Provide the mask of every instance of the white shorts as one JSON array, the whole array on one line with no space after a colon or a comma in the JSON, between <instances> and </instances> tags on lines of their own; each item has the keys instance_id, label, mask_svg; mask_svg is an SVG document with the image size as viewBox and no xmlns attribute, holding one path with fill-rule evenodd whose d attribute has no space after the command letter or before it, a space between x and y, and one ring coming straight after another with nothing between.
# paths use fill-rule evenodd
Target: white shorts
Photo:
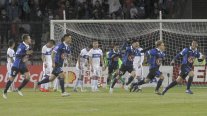
<instances>
[{"instance_id":1,"label":"white shorts","mask_svg":"<svg viewBox=\"0 0 207 116\"><path fill-rule=\"evenodd\" d=\"M7 72L10 76L11 70L13 63L7 63Z\"/></svg>"},{"instance_id":2,"label":"white shorts","mask_svg":"<svg viewBox=\"0 0 207 116\"><path fill-rule=\"evenodd\" d=\"M52 69L52 64L47 65L46 69L43 63L43 74L46 75L50 76L50 74L52 73L53 67Z\"/></svg>"},{"instance_id":3,"label":"white shorts","mask_svg":"<svg viewBox=\"0 0 207 116\"><path fill-rule=\"evenodd\" d=\"M93 69L92 76L96 76L101 77L101 67L96 67Z\"/></svg>"},{"instance_id":4,"label":"white shorts","mask_svg":"<svg viewBox=\"0 0 207 116\"><path fill-rule=\"evenodd\" d=\"M87 69L87 67L83 66L82 65L80 70L79 68L76 64L76 69L78 76L79 74L78 79L79 77L80 79L81 75L84 75L84 73Z\"/></svg>"},{"instance_id":5,"label":"white shorts","mask_svg":"<svg viewBox=\"0 0 207 116\"><path fill-rule=\"evenodd\" d=\"M133 67L135 71L137 77L142 77L143 75L143 66L141 66L138 64L133 64Z\"/></svg>"}]
</instances>

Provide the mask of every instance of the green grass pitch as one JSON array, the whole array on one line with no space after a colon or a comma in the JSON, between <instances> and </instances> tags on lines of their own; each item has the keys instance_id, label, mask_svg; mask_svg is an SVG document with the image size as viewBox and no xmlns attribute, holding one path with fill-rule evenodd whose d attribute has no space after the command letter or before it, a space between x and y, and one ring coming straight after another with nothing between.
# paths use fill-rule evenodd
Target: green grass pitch
<instances>
[{"instance_id":1,"label":"green grass pitch","mask_svg":"<svg viewBox=\"0 0 207 116\"><path fill-rule=\"evenodd\" d=\"M1 94L0 103L0 116L207 116L207 88L192 88L195 94L191 95L185 94L185 87L177 87L168 91L165 96L159 96L153 93L154 88L143 88L143 92L139 93L129 93L122 89L115 89L113 94L111 96L108 92L108 90L104 89L96 93L89 92L81 93L80 92L76 93L72 92L70 97L61 97L59 92L51 92L45 93L39 92L35 92L31 89L23 89L24 97L19 96L16 92L8 93L8 100L3 99ZM71 89L67 89L67 91L71 92Z\"/></svg>"}]
</instances>

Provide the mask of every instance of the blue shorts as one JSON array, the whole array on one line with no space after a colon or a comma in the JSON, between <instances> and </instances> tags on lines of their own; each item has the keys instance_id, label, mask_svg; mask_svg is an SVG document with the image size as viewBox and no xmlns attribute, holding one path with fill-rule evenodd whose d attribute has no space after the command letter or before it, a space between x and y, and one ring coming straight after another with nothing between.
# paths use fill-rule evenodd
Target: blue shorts
<instances>
[{"instance_id":1,"label":"blue shorts","mask_svg":"<svg viewBox=\"0 0 207 116\"><path fill-rule=\"evenodd\" d=\"M18 68L14 66L12 66L10 74L11 77L15 78L19 72L22 74L26 73L27 71L28 73L28 70L25 64L23 64L18 67Z\"/></svg>"},{"instance_id":2,"label":"blue shorts","mask_svg":"<svg viewBox=\"0 0 207 116\"><path fill-rule=\"evenodd\" d=\"M151 69L150 69L148 74L147 77L148 78L151 80L156 77L158 77L163 73L159 71L159 68L153 68Z\"/></svg>"},{"instance_id":3,"label":"blue shorts","mask_svg":"<svg viewBox=\"0 0 207 116\"><path fill-rule=\"evenodd\" d=\"M61 73L63 72L62 67L56 66L57 67L53 68L52 74L56 76L56 77Z\"/></svg>"},{"instance_id":4,"label":"blue shorts","mask_svg":"<svg viewBox=\"0 0 207 116\"><path fill-rule=\"evenodd\" d=\"M192 71L192 67L191 67L187 65L184 64L182 65L181 66L180 76L184 79L188 76L189 72Z\"/></svg>"}]
</instances>

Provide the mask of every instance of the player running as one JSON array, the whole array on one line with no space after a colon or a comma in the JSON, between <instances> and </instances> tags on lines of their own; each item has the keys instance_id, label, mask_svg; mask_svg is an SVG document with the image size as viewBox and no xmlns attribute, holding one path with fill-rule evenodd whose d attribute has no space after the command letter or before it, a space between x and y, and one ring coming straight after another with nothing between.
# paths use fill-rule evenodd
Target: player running
<instances>
[{"instance_id":1,"label":"player running","mask_svg":"<svg viewBox=\"0 0 207 116\"><path fill-rule=\"evenodd\" d=\"M53 81L56 77L59 77L59 81L61 89L61 96L66 97L64 96L69 96L70 94L66 92L65 91L64 82L65 76L63 72L62 68L64 61L65 60L69 62L70 62L71 49L70 45L72 42L72 38L70 34L65 34L61 40L61 43L54 48L52 54L51 53L52 58L52 62L53 70L51 76L50 74L50 78L48 77L39 82L33 83L35 84L34 87L36 89L38 85L39 85Z\"/></svg>"},{"instance_id":2,"label":"player running","mask_svg":"<svg viewBox=\"0 0 207 116\"><path fill-rule=\"evenodd\" d=\"M141 84L150 83L148 82L156 77L160 78L159 79L159 82L158 80L157 85L155 89L155 93L158 94L162 94L159 91L160 86L161 86L164 79L164 77L162 73L159 69L159 68L163 61L165 56L164 52L165 48L164 42L160 40L155 43L156 48L152 49L147 52L147 54L149 57L148 62L150 66L149 68L149 72L146 78L138 82L131 85L130 90L131 91L135 91L139 90L138 86L143 85Z\"/></svg>"},{"instance_id":3,"label":"player running","mask_svg":"<svg viewBox=\"0 0 207 116\"><path fill-rule=\"evenodd\" d=\"M204 60L204 56L197 50L198 44L196 40L193 40L190 47L188 48L184 48L180 53L175 56L171 62L171 64L174 64L175 60L179 58L180 57L184 58L182 59L181 70L180 74L176 80L172 82L166 87L162 93L163 96L169 89L173 87L179 83L182 83L184 79L188 76L189 76L188 83L187 81L187 86L186 93L190 94L194 94L193 93L190 89L191 84L193 80L194 74L193 69L193 65L195 58L197 58L203 60Z\"/></svg>"},{"instance_id":4,"label":"player running","mask_svg":"<svg viewBox=\"0 0 207 116\"><path fill-rule=\"evenodd\" d=\"M116 44L114 44L113 47L113 49L109 51L108 56L108 72L107 85L109 85L110 86L113 75L113 73L119 73L117 72L119 68L119 58L121 58L121 52L119 50L119 46Z\"/></svg>"},{"instance_id":5,"label":"player running","mask_svg":"<svg viewBox=\"0 0 207 116\"><path fill-rule=\"evenodd\" d=\"M127 71L130 73L130 76L127 83L126 82L126 87L124 88L128 88L127 87L133 80L136 75L133 67L133 62L135 55L135 50L137 49L139 42L137 40L133 40L133 41L130 47L127 47L124 55L122 60L122 64L121 67L118 72L114 74L114 80L111 85L110 90L110 91L108 92L113 93L113 89L116 83L120 77L124 75Z\"/></svg>"},{"instance_id":6,"label":"player running","mask_svg":"<svg viewBox=\"0 0 207 116\"><path fill-rule=\"evenodd\" d=\"M14 63L13 64L11 70L10 76L8 82L6 84L3 94L3 98L6 99L7 99L7 91L13 82L15 77L16 77L19 72L24 75L24 79L20 86L17 89L18 94L21 96L23 96L23 92L22 94L21 89L29 82L30 78L30 74L27 68L26 63L28 61L29 57L33 52L30 47L31 41L31 39L29 35L27 34L23 34L22 37L23 42L19 44L19 45L16 52L15 57Z\"/></svg>"}]
</instances>

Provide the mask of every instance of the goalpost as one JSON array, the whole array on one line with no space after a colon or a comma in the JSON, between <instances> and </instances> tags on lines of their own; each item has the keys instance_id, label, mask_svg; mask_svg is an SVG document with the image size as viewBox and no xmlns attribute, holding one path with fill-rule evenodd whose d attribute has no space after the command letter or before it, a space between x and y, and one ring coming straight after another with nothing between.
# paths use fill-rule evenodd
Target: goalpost
<instances>
[{"instance_id":1,"label":"goalpost","mask_svg":"<svg viewBox=\"0 0 207 116\"><path fill-rule=\"evenodd\" d=\"M92 39L97 39L100 41L103 52L108 51L113 43L117 43L121 46L127 39L133 39L135 38L139 40L142 48L153 48L155 41L162 39L166 45L166 59L163 65L169 66L170 62L176 54L180 52L184 48L190 46L192 40L195 39L198 41L199 45L198 50L203 53L206 53L207 45L207 19L174 19L170 20L166 19L162 19L144 20L51 20L50 25L50 35L51 39L53 39L57 42L59 42L61 38L65 33L71 33L73 40L72 49L73 47L73 53L72 53L74 64L75 67L76 59L81 49L85 47L91 43ZM204 65L199 67L195 67L195 73L194 84L197 86L202 86L207 85L206 80L206 69ZM173 72L171 77L175 78L178 74L179 65L175 65L173 68ZM176 62L179 64L179 61Z\"/></svg>"}]
</instances>

